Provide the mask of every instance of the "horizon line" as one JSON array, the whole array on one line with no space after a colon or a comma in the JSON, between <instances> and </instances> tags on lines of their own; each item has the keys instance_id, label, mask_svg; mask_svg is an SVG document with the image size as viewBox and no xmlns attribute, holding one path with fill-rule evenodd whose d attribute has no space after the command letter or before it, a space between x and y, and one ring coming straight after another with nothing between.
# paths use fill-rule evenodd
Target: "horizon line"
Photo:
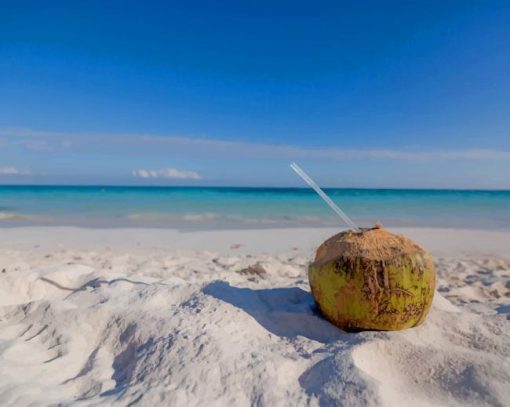
<instances>
[{"instance_id":1,"label":"horizon line","mask_svg":"<svg viewBox=\"0 0 510 407\"><path fill-rule=\"evenodd\" d=\"M74 188L78 187L89 188L157 188L208 189L268 189L279 190L292 189L307 190L314 192L311 188L303 186L248 186L232 185L228 186L222 185L148 185L122 184L0 184L0 188L11 187L41 187ZM510 188L506 189L488 188L451 188L429 187L374 187L337 187L321 186L322 189L333 190L370 190L393 191L445 191L468 192L510 192Z\"/></svg>"}]
</instances>

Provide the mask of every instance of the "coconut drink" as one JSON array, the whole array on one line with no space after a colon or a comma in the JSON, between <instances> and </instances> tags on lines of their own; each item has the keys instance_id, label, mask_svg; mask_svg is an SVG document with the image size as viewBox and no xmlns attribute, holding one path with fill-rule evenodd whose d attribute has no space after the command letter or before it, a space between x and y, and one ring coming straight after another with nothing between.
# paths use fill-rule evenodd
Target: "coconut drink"
<instances>
[{"instance_id":1,"label":"coconut drink","mask_svg":"<svg viewBox=\"0 0 510 407\"><path fill-rule=\"evenodd\" d=\"M323 315L336 326L346 330L399 330L416 326L423 322L432 303L435 287L435 267L431 255L417 244L403 236L391 233L380 227L364 229L359 232L351 231L342 232L328 239L318 248L314 262L310 265L308 275L313 297Z\"/></svg>"},{"instance_id":2,"label":"coconut drink","mask_svg":"<svg viewBox=\"0 0 510 407\"><path fill-rule=\"evenodd\" d=\"M293 163L291 168L306 181L343 220L351 229L333 236L320 245L316 253L315 260L309 265L308 276L313 298L325 318L340 328L346 330L399 330L417 326L423 322L431 306L434 294L436 273L432 257L427 251L411 240L401 235L393 234L384 229L378 224L375 228L361 229L333 202L297 164Z\"/></svg>"}]
</instances>

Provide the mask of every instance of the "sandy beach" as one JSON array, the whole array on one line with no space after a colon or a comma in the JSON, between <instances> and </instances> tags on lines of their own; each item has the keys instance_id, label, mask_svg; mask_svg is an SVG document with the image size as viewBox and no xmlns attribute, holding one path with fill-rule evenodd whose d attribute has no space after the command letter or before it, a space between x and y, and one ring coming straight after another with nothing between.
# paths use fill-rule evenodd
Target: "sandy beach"
<instances>
[{"instance_id":1,"label":"sandy beach","mask_svg":"<svg viewBox=\"0 0 510 407\"><path fill-rule=\"evenodd\" d=\"M318 228L183 232L167 229L85 229L65 227L1 228L0 233L0 397L4 406L91 405L162 405L185 406L216 405L348 405L449 405L510 405L510 232L451 229L396 229L431 250L436 259L438 282L432 309L424 325L406 331L347 333L336 328L318 315L309 292L306 270L318 244L338 230Z\"/></svg>"}]
</instances>

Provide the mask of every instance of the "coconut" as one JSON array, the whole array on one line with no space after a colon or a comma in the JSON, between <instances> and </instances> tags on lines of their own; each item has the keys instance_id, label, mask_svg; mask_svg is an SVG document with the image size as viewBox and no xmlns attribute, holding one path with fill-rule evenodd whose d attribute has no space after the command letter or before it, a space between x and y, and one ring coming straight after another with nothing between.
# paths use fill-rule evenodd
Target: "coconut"
<instances>
[{"instance_id":1,"label":"coconut","mask_svg":"<svg viewBox=\"0 0 510 407\"><path fill-rule=\"evenodd\" d=\"M309 267L309 280L313 297L323 315L335 325L345 330L399 330L416 326L423 322L432 303L435 287L435 269L433 259L427 251L406 237L391 233L379 226L371 229L364 229L360 232L348 231L340 233L328 239L318 248L315 260Z\"/></svg>"}]
</instances>

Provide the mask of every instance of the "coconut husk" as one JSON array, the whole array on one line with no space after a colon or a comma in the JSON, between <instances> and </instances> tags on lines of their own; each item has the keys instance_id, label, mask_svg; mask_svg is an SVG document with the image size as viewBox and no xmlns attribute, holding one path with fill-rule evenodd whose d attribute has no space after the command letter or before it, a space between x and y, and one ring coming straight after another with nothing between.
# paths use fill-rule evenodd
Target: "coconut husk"
<instances>
[{"instance_id":1,"label":"coconut husk","mask_svg":"<svg viewBox=\"0 0 510 407\"><path fill-rule=\"evenodd\" d=\"M350 231L341 232L325 241L317 250L316 256L314 264L318 266L334 261L339 258L349 259L362 258L370 260L379 260L386 261L403 255L407 255L415 253L425 253L424 249L409 239L399 234L393 234L379 226L369 229L364 229L360 232Z\"/></svg>"}]
</instances>

